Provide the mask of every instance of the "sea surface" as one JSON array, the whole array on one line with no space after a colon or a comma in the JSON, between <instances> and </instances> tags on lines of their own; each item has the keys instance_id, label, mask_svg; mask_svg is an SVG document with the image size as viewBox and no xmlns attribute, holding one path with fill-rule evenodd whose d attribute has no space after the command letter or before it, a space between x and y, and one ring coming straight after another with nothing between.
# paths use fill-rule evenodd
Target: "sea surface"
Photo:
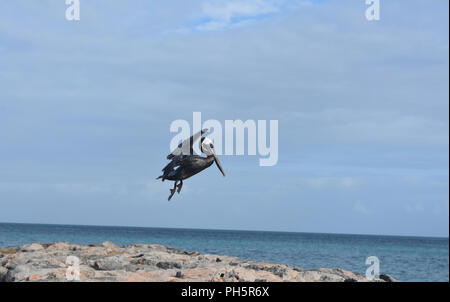
<instances>
[{"instance_id":1,"label":"sea surface","mask_svg":"<svg viewBox=\"0 0 450 302\"><path fill-rule=\"evenodd\" d=\"M0 223L0 247L18 246L34 242L48 243L58 241L80 244L92 244L110 241L118 245L124 245L136 243L160 244L202 253L222 254L234 256L249 260L259 260L296 266L304 269L331 268L340 268L364 274L369 267L366 263L367 256L375 256L379 258L380 273L386 273L401 281L449 281L449 238L391 236L338 234L248 231L158 228L58 225Z\"/></svg>"}]
</instances>

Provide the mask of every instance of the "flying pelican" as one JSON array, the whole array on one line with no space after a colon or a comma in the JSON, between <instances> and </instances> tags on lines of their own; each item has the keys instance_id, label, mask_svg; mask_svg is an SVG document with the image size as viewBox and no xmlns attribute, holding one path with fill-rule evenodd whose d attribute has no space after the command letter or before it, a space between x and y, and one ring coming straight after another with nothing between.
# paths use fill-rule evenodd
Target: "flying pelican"
<instances>
[{"instance_id":1,"label":"flying pelican","mask_svg":"<svg viewBox=\"0 0 450 302\"><path fill-rule=\"evenodd\" d=\"M158 179L175 181L173 189L170 189L171 194L168 198L169 202L176 191L180 193L184 180L198 173L211 166L214 161L222 174L225 175L211 139L201 136L209 130L207 129L203 129L184 141L174 150L167 156L167 159L172 161L162 169L163 174L156 179ZM199 156L193 151L193 143L201 137L199 144L200 151L206 155L206 157Z\"/></svg>"}]
</instances>

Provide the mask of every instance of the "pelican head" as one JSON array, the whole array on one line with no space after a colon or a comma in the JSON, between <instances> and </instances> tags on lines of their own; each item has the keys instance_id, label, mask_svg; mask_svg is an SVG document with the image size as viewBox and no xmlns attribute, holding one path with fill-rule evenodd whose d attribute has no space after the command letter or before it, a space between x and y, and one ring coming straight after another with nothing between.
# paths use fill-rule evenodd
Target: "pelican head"
<instances>
[{"instance_id":1,"label":"pelican head","mask_svg":"<svg viewBox=\"0 0 450 302\"><path fill-rule=\"evenodd\" d=\"M209 156L213 156L214 158L214 160L217 166L223 175L224 177L225 175L225 174L222 167L220 162L217 156L212 140L206 137L202 137L199 145L201 152L205 154L209 157Z\"/></svg>"}]
</instances>

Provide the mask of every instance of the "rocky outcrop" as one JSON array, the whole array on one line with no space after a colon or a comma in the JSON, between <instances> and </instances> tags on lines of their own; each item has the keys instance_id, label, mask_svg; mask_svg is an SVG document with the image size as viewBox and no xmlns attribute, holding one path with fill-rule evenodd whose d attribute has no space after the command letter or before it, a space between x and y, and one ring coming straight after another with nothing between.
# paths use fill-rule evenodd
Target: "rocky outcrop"
<instances>
[{"instance_id":1,"label":"rocky outcrop","mask_svg":"<svg viewBox=\"0 0 450 302\"><path fill-rule=\"evenodd\" d=\"M0 281L6 282L21 281L68 281L72 280L89 281L179 281L246 282L278 282L282 281L305 282L364 282L369 281L363 275L354 273L341 269L328 269L306 270L285 265L263 262L247 261L234 257L222 255L200 254L196 252L183 251L168 246L136 244L120 247L110 242L105 242L100 245L79 245L58 242L50 244L42 244L36 243L14 248L0 249ZM371 281L384 282L397 281L389 275L381 275Z\"/></svg>"}]
</instances>

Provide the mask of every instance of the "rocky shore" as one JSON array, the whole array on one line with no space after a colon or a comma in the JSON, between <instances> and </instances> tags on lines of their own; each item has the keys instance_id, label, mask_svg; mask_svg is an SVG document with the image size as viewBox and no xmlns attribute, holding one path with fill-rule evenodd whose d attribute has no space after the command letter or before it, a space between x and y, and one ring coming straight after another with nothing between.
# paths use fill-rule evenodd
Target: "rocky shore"
<instances>
[{"instance_id":1,"label":"rocky shore","mask_svg":"<svg viewBox=\"0 0 450 302\"><path fill-rule=\"evenodd\" d=\"M100 245L80 245L59 242L48 244L35 243L18 247L0 249L0 282L29 281L66 281L70 280L91 281L132 281L183 282L189 281L236 282L252 282L256 281L269 282L291 281L296 282L363 282L370 281L362 275L354 273L341 269L330 269L304 270L300 268L264 262L247 261L234 257L222 255L202 254L196 252L184 251L170 247L159 245L134 244L121 247L117 246L110 242L105 242ZM388 275L380 275L371 281L380 282L391 282L396 280Z\"/></svg>"}]
</instances>

